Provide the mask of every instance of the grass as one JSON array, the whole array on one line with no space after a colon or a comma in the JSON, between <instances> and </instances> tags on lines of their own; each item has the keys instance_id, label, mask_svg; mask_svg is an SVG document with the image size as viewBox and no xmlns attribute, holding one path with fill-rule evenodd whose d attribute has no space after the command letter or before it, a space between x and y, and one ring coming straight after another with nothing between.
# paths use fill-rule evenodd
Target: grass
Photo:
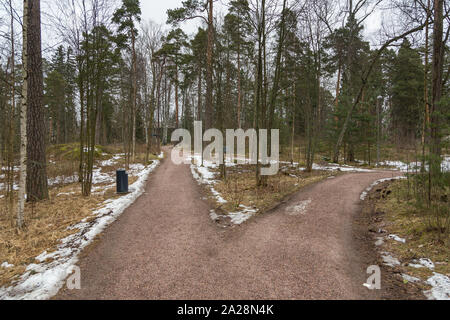
<instances>
[{"instance_id":1,"label":"grass","mask_svg":"<svg viewBox=\"0 0 450 320\"><path fill-rule=\"evenodd\" d=\"M4 261L15 266L10 268L0 268L0 287L8 285L24 272L27 266L32 263L39 263L34 259L45 251L50 253L56 250L60 240L80 230L68 230L68 227L78 224L82 219L95 219L92 213L101 207L105 200L118 198L114 189L108 189L93 193L90 197L82 197L81 192L81 186L77 183L63 185L54 185L49 190L50 200L40 202L33 204L27 203L25 209L25 228L20 231L16 228L15 213L15 207L12 211L8 211L8 204L6 198L0 199L0 266ZM76 152L76 145L61 145L49 148L47 156L49 160L48 171L48 178L63 177L74 177L78 168L78 160L69 156ZM121 153L120 147L114 146L98 147L99 154L97 160L105 160L111 158L113 154ZM113 172L119 167L124 167L125 159L120 159L116 165L102 167L102 172ZM136 163L143 163L146 155L138 151ZM129 176L129 185L136 181L137 177ZM150 161L156 160L157 156L151 154ZM95 187L105 187L108 183L95 185ZM13 204L17 202L15 197Z\"/></svg>"},{"instance_id":2,"label":"grass","mask_svg":"<svg viewBox=\"0 0 450 320\"><path fill-rule=\"evenodd\" d=\"M316 171L309 173L299 171L294 168L288 167L281 168L277 175L269 176L267 181L267 185L263 187L257 187L255 180L255 166L249 165L239 165L227 168L227 180L219 180L214 187L228 203L222 204L216 203L216 206L227 212L233 212L239 209L241 205L255 209L259 212L263 212L268 210L280 203L284 198L300 190L304 187L313 183L318 182L333 175L331 172Z\"/></svg>"},{"instance_id":3,"label":"grass","mask_svg":"<svg viewBox=\"0 0 450 320\"><path fill-rule=\"evenodd\" d=\"M99 207L105 200L116 197L112 190L103 195L97 194L87 198L81 196L81 188L77 185L69 185L62 187L58 187L50 189L50 200L39 202L35 204L27 204L25 210L25 228L21 232L16 229L14 217L3 212L0 217L0 259L1 263L6 262L15 266L7 269L0 267L0 286L8 285L15 277L23 273L28 265L32 263L36 263L35 257L47 250L49 252L55 251L60 240L72 234L78 232L78 230L67 230L67 228L78 223L85 218L91 217L93 211ZM57 196L62 193L66 195Z\"/></svg>"},{"instance_id":4,"label":"grass","mask_svg":"<svg viewBox=\"0 0 450 320\"><path fill-rule=\"evenodd\" d=\"M442 228L438 228L434 222L436 213L424 208L418 207L414 199L408 200L404 195L408 190L408 181L399 181L392 184L388 187L392 193L384 199L378 200L375 205L376 212L384 213L384 220L386 227L390 234L395 234L407 240L405 244L391 240L385 243L387 251L391 252L402 261L409 262L415 259L426 258L431 259L436 265L435 272L450 276L450 235L448 229L443 232ZM424 279L432 275L432 271L425 268L418 269L410 267L406 267L409 274Z\"/></svg>"}]
</instances>

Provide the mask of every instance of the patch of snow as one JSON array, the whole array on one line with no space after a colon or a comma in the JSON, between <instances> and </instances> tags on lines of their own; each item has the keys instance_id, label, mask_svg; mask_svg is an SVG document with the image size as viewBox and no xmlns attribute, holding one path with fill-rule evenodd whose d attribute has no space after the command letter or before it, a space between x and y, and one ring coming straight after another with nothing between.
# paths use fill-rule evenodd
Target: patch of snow
<instances>
[{"instance_id":1,"label":"patch of snow","mask_svg":"<svg viewBox=\"0 0 450 320\"><path fill-rule=\"evenodd\" d=\"M366 173L370 172L374 172L374 170L355 167L354 167L347 165L330 164L332 163L329 164L324 166L316 164L313 164L313 170L330 171L352 172L362 172Z\"/></svg>"},{"instance_id":2,"label":"patch of snow","mask_svg":"<svg viewBox=\"0 0 450 320\"><path fill-rule=\"evenodd\" d=\"M227 202L213 186L218 182L215 180L216 174L209 169L217 168L217 165L213 164L213 163L208 161L204 161L203 166L199 166L195 164L191 164L190 169L191 167L191 172L195 180L200 184L209 185L211 193L213 194L218 202L222 204L227 203ZM200 163L201 159L198 155L197 157L193 157L195 163Z\"/></svg>"},{"instance_id":3,"label":"patch of snow","mask_svg":"<svg viewBox=\"0 0 450 320\"><path fill-rule=\"evenodd\" d=\"M308 207L312 202L312 200L307 200L286 208L286 210L285 210L287 214L292 216L305 215Z\"/></svg>"},{"instance_id":4,"label":"patch of snow","mask_svg":"<svg viewBox=\"0 0 450 320\"><path fill-rule=\"evenodd\" d=\"M402 274L402 278L406 281L408 282L415 283L421 282L421 279L405 274Z\"/></svg>"},{"instance_id":5,"label":"patch of snow","mask_svg":"<svg viewBox=\"0 0 450 320\"><path fill-rule=\"evenodd\" d=\"M240 225L251 218L254 215L258 212L256 209L253 209L242 205L239 207L243 209L243 210L236 212L226 214L231 218L231 222L236 225Z\"/></svg>"},{"instance_id":6,"label":"patch of snow","mask_svg":"<svg viewBox=\"0 0 450 320\"><path fill-rule=\"evenodd\" d=\"M434 275L427 280L427 283L432 286L432 290L426 291L424 293L430 301L431 300L450 300L450 278L447 276L438 273L434 273Z\"/></svg>"},{"instance_id":7,"label":"patch of snow","mask_svg":"<svg viewBox=\"0 0 450 320\"><path fill-rule=\"evenodd\" d=\"M404 243L404 244L406 243L406 239L404 239L396 235L392 234L393 235L389 235L388 238L398 242Z\"/></svg>"},{"instance_id":8,"label":"patch of snow","mask_svg":"<svg viewBox=\"0 0 450 320\"><path fill-rule=\"evenodd\" d=\"M57 197L64 196L68 196L76 194L75 192L70 192L66 193L60 193L55 196Z\"/></svg>"},{"instance_id":9,"label":"patch of snow","mask_svg":"<svg viewBox=\"0 0 450 320\"><path fill-rule=\"evenodd\" d=\"M119 160L124 156L121 154L117 154L119 155L114 155L113 158L100 162L100 166L104 167L108 166L112 166L116 164L118 160Z\"/></svg>"},{"instance_id":10,"label":"patch of snow","mask_svg":"<svg viewBox=\"0 0 450 320\"><path fill-rule=\"evenodd\" d=\"M105 228L116 220L123 212L127 208L140 196L144 193L145 184L148 179L150 173L160 164L158 160L140 172L138 180L132 186L134 191L120 198L112 200L105 201L103 207L92 214L96 219L88 223L84 221L79 224L71 227L80 231L62 240L56 251L50 254L44 252L35 259L41 264L32 264L28 266L25 272L16 283L9 287L4 287L0 288L0 300L43 300L48 299L55 295L62 288L65 280L74 266L78 261L78 257L81 251L93 241Z\"/></svg>"},{"instance_id":11,"label":"patch of snow","mask_svg":"<svg viewBox=\"0 0 450 320\"><path fill-rule=\"evenodd\" d=\"M373 188L385 182L390 181L400 180L407 179L407 177L403 176L397 176L399 177L394 177L390 178L382 179L376 181L361 194L360 199L362 201L364 201L367 197L369 193L373 190Z\"/></svg>"},{"instance_id":12,"label":"patch of snow","mask_svg":"<svg viewBox=\"0 0 450 320\"><path fill-rule=\"evenodd\" d=\"M382 254L382 258L385 264L386 265L392 267L393 267L397 266L401 264L399 260L391 255L391 254L387 252L383 252Z\"/></svg>"},{"instance_id":13,"label":"patch of snow","mask_svg":"<svg viewBox=\"0 0 450 320\"><path fill-rule=\"evenodd\" d=\"M409 266L418 269L423 268L427 268L431 270L435 270L435 266L433 262L429 259L422 258L418 260L413 260L413 264L409 264Z\"/></svg>"},{"instance_id":14,"label":"patch of snow","mask_svg":"<svg viewBox=\"0 0 450 320\"><path fill-rule=\"evenodd\" d=\"M60 176L53 178L48 179L48 184L49 186L60 185L70 184L77 183L79 180L79 178L77 174L68 177Z\"/></svg>"},{"instance_id":15,"label":"patch of snow","mask_svg":"<svg viewBox=\"0 0 450 320\"><path fill-rule=\"evenodd\" d=\"M0 183L0 191L5 190L3 189L7 189L6 188L4 183ZM13 189L14 191L18 191L19 188L17 184L13 184Z\"/></svg>"},{"instance_id":16,"label":"patch of snow","mask_svg":"<svg viewBox=\"0 0 450 320\"><path fill-rule=\"evenodd\" d=\"M391 167L395 170L401 171L404 172L411 172L420 171L422 166L422 162L417 162L405 163L401 161L385 161L380 163L381 166ZM444 156L442 159L441 167L443 172L450 172L450 156ZM427 164L425 167L427 171L429 167Z\"/></svg>"},{"instance_id":17,"label":"patch of snow","mask_svg":"<svg viewBox=\"0 0 450 320\"><path fill-rule=\"evenodd\" d=\"M6 269L11 268L15 266L12 264L7 263L9 262L5 262L1 264L0 267L1 267Z\"/></svg>"}]
</instances>

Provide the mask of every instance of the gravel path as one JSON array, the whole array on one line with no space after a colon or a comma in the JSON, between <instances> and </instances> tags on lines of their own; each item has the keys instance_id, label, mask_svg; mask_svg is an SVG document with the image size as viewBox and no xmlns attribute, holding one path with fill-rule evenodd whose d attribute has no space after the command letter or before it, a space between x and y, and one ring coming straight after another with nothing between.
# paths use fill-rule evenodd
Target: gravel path
<instances>
[{"instance_id":1,"label":"gravel path","mask_svg":"<svg viewBox=\"0 0 450 320\"><path fill-rule=\"evenodd\" d=\"M373 182L381 178L392 177L395 173L368 173L348 174L310 186L270 212L254 218L242 226L229 229L220 229L209 217L209 206L202 198L201 190L192 177L188 166L174 166L170 160L165 160L149 181L146 193L122 215L120 219L107 229L99 241L86 251L79 264L82 277L82 290L74 291L62 290L55 299L275 299L376 299L380 293L367 290L362 284L366 281L367 255L357 247L352 227L355 215L361 212L360 193Z\"/></svg>"}]
</instances>

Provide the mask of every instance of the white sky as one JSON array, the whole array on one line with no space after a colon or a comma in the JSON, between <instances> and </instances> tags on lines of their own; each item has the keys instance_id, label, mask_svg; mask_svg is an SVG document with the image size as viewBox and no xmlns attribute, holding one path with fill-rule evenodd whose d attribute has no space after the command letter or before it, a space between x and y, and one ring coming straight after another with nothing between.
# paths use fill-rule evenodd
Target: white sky
<instances>
[{"instance_id":1,"label":"white sky","mask_svg":"<svg viewBox=\"0 0 450 320\"><path fill-rule=\"evenodd\" d=\"M145 21L151 20L155 23L165 25L167 20L167 9L174 9L182 6L182 0L141 0L142 18ZM373 35L380 29L382 16L381 11L375 11L365 24L366 30L366 36L373 39ZM201 24L200 19L195 19L181 25L185 32L190 33L195 33ZM220 0L215 3L215 10L220 10L223 12L227 12L226 6L229 0Z\"/></svg>"},{"instance_id":2,"label":"white sky","mask_svg":"<svg viewBox=\"0 0 450 320\"><path fill-rule=\"evenodd\" d=\"M155 23L165 25L167 20L167 9L174 9L182 6L182 0L141 0L142 20L145 21L151 20ZM182 25L185 32L190 33L194 33L197 29L201 22L199 21L191 21Z\"/></svg>"}]
</instances>

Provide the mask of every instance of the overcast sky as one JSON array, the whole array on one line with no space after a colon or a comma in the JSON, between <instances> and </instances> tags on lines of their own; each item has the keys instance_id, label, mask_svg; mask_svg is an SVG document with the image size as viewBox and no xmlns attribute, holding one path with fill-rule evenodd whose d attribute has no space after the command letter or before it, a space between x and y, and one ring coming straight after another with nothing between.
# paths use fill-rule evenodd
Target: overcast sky
<instances>
[{"instance_id":1,"label":"overcast sky","mask_svg":"<svg viewBox=\"0 0 450 320\"><path fill-rule=\"evenodd\" d=\"M142 14L142 20L147 21L150 19L158 24L165 24L167 20L167 10L177 8L182 6L182 0L141 0ZM200 25L200 21L191 21L182 25L184 30L189 33L193 33L197 30L197 26Z\"/></svg>"},{"instance_id":2,"label":"overcast sky","mask_svg":"<svg viewBox=\"0 0 450 320\"><path fill-rule=\"evenodd\" d=\"M182 6L182 0L141 0L142 14L142 19L145 21L151 20L159 24L165 24L167 20L167 9L174 9ZM378 31L381 25L381 13L378 11L373 14L367 21L365 25L366 29L366 36L371 37L377 31ZM184 23L182 27L186 33L194 33L201 24L200 19L197 19ZM220 0L214 4L216 6L215 10L221 10L222 12L226 12L226 5L229 0Z\"/></svg>"}]
</instances>

